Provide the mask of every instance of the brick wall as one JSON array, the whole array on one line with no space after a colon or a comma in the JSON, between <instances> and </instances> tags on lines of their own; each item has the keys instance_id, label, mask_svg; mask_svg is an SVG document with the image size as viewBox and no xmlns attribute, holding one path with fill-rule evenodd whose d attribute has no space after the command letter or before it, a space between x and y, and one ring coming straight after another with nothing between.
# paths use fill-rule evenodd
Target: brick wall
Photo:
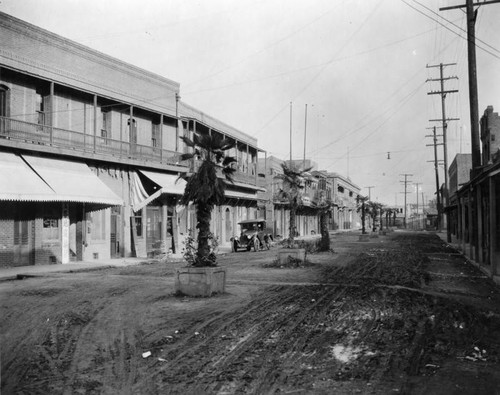
<instances>
[{"instance_id":1,"label":"brick wall","mask_svg":"<svg viewBox=\"0 0 500 395\"><path fill-rule=\"evenodd\" d=\"M0 267L8 267L12 266L14 255L13 247L14 239L14 223L13 219L0 219Z\"/></svg>"},{"instance_id":2,"label":"brick wall","mask_svg":"<svg viewBox=\"0 0 500 395\"><path fill-rule=\"evenodd\" d=\"M89 87L98 94L110 97L116 97L120 100L142 106L146 101L157 111L169 111L172 115L175 111L175 92L179 92L179 84L168 79L126 63L42 29L0 12L0 47L4 49L2 55L5 64L51 80L57 81L89 91Z\"/></svg>"}]
</instances>

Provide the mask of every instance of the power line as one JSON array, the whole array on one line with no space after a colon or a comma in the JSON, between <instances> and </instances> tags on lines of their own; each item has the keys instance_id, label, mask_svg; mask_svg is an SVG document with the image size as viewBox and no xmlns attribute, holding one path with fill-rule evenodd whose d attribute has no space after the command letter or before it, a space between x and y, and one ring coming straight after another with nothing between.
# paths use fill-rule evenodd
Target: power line
<instances>
[{"instance_id":1,"label":"power line","mask_svg":"<svg viewBox=\"0 0 500 395\"><path fill-rule=\"evenodd\" d=\"M431 16L428 15L423 12L405 1L406 0L400 0L411 8L428 18L436 22L446 29L462 38L466 39L467 40L468 39L463 37L463 36L436 19ZM474 45L479 48L485 52L498 59L500 59L500 56L497 55L480 46L476 44Z\"/></svg>"},{"instance_id":2,"label":"power line","mask_svg":"<svg viewBox=\"0 0 500 395\"><path fill-rule=\"evenodd\" d=\"M434 11L430 8L428 7L416 0L411 0L414 2L418 4L434 14L465 33L467 33L467 30L455 24L454 22L447 19L440 14ZM500 53L500 50L499 50L480 39L476 37L477 41L479 41L486 46L495 51L499 53ZM443 10L448 8L444 7Z\"/></svg>"}]
</instances>

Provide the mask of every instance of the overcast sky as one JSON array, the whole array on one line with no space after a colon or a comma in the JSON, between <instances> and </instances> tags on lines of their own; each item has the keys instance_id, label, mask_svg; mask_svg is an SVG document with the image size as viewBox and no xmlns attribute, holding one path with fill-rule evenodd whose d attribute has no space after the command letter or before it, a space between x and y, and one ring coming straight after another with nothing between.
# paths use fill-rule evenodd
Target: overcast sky
<instances>
[{"instance_id":1,"label":"overcast sky","mask_svg":"<svg viewBox=\"0 0 500 395\"><path fill-rule=\"evenodd\" d=\"M458 76L445 82L445 89L459 89L458 94L449 94L446 100L447 117L461 119L451 122L448 131L448 164L458 152L470 153L470 130L467 67L466 20L463 10L438 11L440 7L463 4L466 0L197 0L0 0L0 10L55 33L180 83L183 101L257 138L259 147L282 159L290 157L290 102L292 102L292 158L301 160L304 155L304 131L306 157L318 163L319 168L349 176L367 196L371 190L371 198L386 204L403 204L404 198L403 173L412 174L407 180L419 184L419 201L435 198L434 158L428 127L439 124L427 121L441 117L441 97L427 95L428 91L439 90L439 85L425 80L439 77L439 68L425 67L441 63L458 63L445 68L445 76ZM500 3L479 7L476 25L479 104L480 117L489 104L500 110ZM409 202L416 202L416 187L412 185L408 197ZM444 159L441 145L438 159ZM445 181L441 167L440 182ZM304 119L307 104L307 127Z\"/></svg>"}]
</instances>

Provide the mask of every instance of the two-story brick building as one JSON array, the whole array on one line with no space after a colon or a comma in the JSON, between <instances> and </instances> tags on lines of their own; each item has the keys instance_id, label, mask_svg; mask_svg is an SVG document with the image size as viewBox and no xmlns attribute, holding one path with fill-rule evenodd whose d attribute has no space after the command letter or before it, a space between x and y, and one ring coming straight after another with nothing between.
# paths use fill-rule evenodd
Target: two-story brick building
<instances>
[{"instance_id":1,"label":"two-story brick building","mask_svg":"<svg viewBox=\"0 0 500 395\"><path fill-rule=\"evenodd\" d=\"M97 260L111 257L146 256L161 246L179 251L188 229L195 229L194 209L177 205L178 198L183 192L184 182L179 175L193 169L195 163L181 163L179 158L187 149L179 137L197 132L221 134L237 142L232 153L238 160L235 184L228 184L226 203L213 212L213 232L227 245L239 220L255 217L257 209L257 163L259 152L256 139L180 101L180 87L178 83L121 61L0 12L0 191L0 266L56 263L74 260Z\"/></svg>"}]
</instances>

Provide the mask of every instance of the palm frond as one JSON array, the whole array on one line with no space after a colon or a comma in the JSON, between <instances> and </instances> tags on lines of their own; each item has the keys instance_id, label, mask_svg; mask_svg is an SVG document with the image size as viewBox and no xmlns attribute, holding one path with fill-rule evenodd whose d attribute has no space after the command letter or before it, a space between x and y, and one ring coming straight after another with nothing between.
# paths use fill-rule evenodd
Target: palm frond
<instances>
[{"instance_id":1,"label":"palm frond","mask_svg":"<svg viewBox=\"0 0 500 395\"><path fill-rule=\"evenodd\" d=\"M196 151L195 153L189 153L181 154L180 157L180 161L188 160L193 158L197 156L197 155Z\"/></svg>"},{"instance_id":2,"label":"palm frond","mask_svg":"<svg viewBox=\"0 0 500 395\"><path fill-rule=\"evenodd\" d=\"M233 163L236 163L237 161L235 157L229 156L225 156L222 162L222 165L225 167L229 166Z\"/></svg>"},{"instance_id":3,"label":"palm frond","mask_svg":"<svg viewBox=\"0 0 500 395\"><path fill-rule=\"evenodd\" d=\"M185 136L181 136L179 137L187 146L192 147L196 146L195 145L195 144L189 137Z\"/></svg>"}]
</instances>

